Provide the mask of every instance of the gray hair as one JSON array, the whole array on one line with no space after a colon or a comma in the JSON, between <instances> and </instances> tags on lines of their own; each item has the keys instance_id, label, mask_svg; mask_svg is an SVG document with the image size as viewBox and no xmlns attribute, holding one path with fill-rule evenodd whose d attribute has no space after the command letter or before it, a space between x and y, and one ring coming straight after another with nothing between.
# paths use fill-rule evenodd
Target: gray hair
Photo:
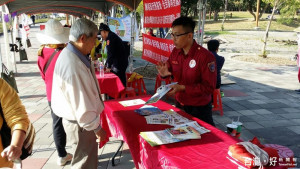
<instances>
[{"instance_id":1,"label":"gray hair","mask_svg":"<svg viewBox=\"0 0 300 169\"><path fill-rule=\"evenodd\" d=\"M76 42L80 37L81 36L85 34L88 38L94 36L95 33L98 33L98 29L94 22L91 21L87 19L83 18L76 20L74 24L71 27L70 31L69 40L73 42Z\"/></svg>"}]
</instances>

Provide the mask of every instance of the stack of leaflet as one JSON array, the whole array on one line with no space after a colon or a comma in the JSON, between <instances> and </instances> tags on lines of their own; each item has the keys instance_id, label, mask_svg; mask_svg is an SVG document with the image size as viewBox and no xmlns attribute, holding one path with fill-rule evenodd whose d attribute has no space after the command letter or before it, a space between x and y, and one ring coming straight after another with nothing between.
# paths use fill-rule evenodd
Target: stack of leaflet
<instances>
[{"instance_id":1,"label":"stack of leaflet","mask_svg":"<svg viewBox=\"0 0 300 169\"><path fill-rule=\"evenodd\" d=\"M155 146L165 144L173 143L191 139L200 139L202 134L209 132L211 131L201 126L195 121L192 121L187 123L176 126L173 128L157 131L142 132L140 133L141 137L148 142L151 146Z\"/></svg>"}]
</instances>

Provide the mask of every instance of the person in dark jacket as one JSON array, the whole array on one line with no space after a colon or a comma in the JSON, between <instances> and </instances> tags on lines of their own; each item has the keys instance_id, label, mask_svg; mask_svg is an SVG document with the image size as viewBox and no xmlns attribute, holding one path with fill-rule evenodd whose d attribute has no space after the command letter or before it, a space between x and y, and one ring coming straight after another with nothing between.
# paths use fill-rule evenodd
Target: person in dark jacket
<instances>
[{"instance_id":1,"label":"person in dark jacket","mask_svg":"<svg viewBox=\"0 0 300 169\"><path fill-rule=\"evenodd\" d=\"M217 53L219 49L219 46L220 44L218 40L210 40L209 42L208 40L207 47L208 45L208 50L214 55L216 59L217 69L217 78L216 89L219 89L221 85L221 75L220 73L225 61L225 58L221 56L220 57Z\"/></svg>"},{"instance_id":2,"label":"person in dark jacket","mask_svg":"<svg viewBox=\"0 0 300 169\"><path fill-rule=\"evenodd\" d=\"M107 55L107 60L105 64L106 68L106 71L111 72L112 72L118 76L122 82L125 87L126 85L126 71L128 64L128 56L129 56L125 46L124 47L124 43L120 37L110 30L110 29L107 24L101 23L99 29L102 39L106 41Z\"/></svg>"}]
</instances>

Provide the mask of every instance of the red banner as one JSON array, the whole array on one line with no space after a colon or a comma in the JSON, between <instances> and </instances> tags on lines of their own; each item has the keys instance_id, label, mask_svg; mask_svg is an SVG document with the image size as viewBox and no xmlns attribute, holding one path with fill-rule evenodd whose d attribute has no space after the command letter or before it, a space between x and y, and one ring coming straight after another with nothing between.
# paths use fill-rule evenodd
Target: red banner
<instances>
[{"instance_id":1,"label":"red banner","mask_svg":"<svg viewBox=\"0 0 300 169\"><path fill-rule=\"evenodd\" d=\"M142 59L146 60L154 64L157 64L157 62L162 61L164 62L167 61L171 53L175 46L174 45L172 40L168 39L157 38L149 35L143 34L143 50Z\"/></svg>"},{"instance_id":2,"label":"red banner","mask_svg":"<svg viewBox=\"0 0 300 169\"><path fill-rule=\"evenodd\" d=\"M145 28L150 27L171 27L172 22L177 18L180 17L181 7L181 0L145 0L143 1L144 11L144 26Z\"/></svg>"}]
</instances>

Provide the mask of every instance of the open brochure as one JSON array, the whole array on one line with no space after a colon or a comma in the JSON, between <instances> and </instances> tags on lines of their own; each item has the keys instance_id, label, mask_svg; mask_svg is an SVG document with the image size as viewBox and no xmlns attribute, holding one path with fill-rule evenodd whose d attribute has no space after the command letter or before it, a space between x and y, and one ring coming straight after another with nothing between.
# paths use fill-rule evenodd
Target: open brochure
<instances>
[{"instance_id":1,"label":"open brochure","mask_svg":"<svg viewBox=\"0 0 300 169\"><path fill-rule=\"evenodd\" d=\"M157 131L141 132L140 134L151 146L155 146L165 144L173 143L191 139L200 139L202 134L206 133L211 131L199 125L196 121L193 121L188 123L176 126L174 128Z\"/></svg>"},{"instance_id":2,"label":"open brochure","mask_svg":"<svg viewBox=\"0 0 300 169\"><path fill-rule=\"evenodd\" d=\"M154 106L150 105L145 105L140 108L135 110L135 112L139 114L139 115L146 116L153 115L162 114L162 111L158 108Z\"/></svg>"},{"instance_id":3,"label":"open brochure","mask_svg":"<svg viewBox=\"0 0 300 169\"><path fill-rule=\"evenodd\" d=\"M133 106L138 105L145 104L145 101L141 99L134 99L132 100L120 101L119 103L125 107Z\"/></svg>"},{"instance_id":4,"label":"open brochure","mask_svg":"<svg viewBox=\"0 0 300 169\"><path fill-rule=\"evenodd\" d=\"M166 129L172 136L172 137L180 139L199 139L201 138L201 134L194 128L193 127L188 125L183 125L185 126L171 128L167 129Z\"/></svg>"},{"instance_id":5,"label":"open brochure","mask_svg":"<svg viewBox=\"0 0 300 169\"><path fill-rule=\"evenodd\" d=\"M166 85L161 85L156 91L156 93L144 104L150 104L155 103L160 99L168 92L172 89L171 88L170 86L171 86L178 83L179 82L173 82L173 83Z\"/></svg>"}]
</instances>

